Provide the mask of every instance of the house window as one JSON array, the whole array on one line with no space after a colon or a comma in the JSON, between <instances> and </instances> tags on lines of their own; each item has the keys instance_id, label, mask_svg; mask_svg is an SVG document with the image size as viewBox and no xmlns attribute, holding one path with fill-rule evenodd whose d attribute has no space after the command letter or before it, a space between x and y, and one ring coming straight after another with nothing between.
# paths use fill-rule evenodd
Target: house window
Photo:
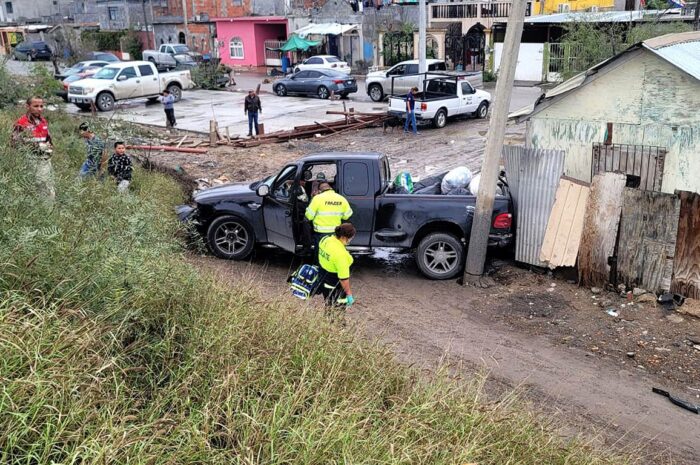
<instances>
[{"instance_id":1,"label":"house window","mask_svg":"<svg viewBox=\"0 0 700 465\"><path fill-rule=\"evenodd\" d=\"M243 43L240 37L233 37L230 41L230 57L233 59L244 59L244 54Z\"/></svg>"},{"instance_id":2,"label":"house window","mask_svg":"<svg viewBox=\"0 0 700 465\"><path fill-rule=\"evenodd\" d=\"M116 7L108 7L108 13L110 22L111 21L116 21L117 19L118 12L118 8Z\"/></svg>"},{"instance_id":3,"label":"house window","mask_svg":"<svg viewBox=\"0 0 700 465\"><path fill-rule=\"evenodd\" d=\"M243 0L232 0L232 4L235 6L241 6L243 4Z\"/></svg>"},{"instance_id":4,"label":"house window","mask_svg":"<svg viewBox=\"0 0 700 465\"><path fill-rule=\"evenodd\" d=\"M13 14L13 6L12 2L8 1L9 2L5 2L6 13L9 14Z\"/></svg>"}]
</instances>

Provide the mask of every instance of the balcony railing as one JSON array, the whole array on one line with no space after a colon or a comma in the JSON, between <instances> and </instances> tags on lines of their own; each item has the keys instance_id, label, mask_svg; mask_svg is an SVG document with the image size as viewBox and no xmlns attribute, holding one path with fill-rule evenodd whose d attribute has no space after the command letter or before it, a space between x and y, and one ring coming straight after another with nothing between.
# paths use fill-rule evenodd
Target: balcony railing
<instances>
[{"instance_id":1,"label":"balcony railing","mask_svg":"<svg viewBox=\"0 0 700 465\"><path fill-rule=\"evenodd\" d=\"M435 4L431 5L431 19L458 19L481 18L508 18L511 7L511 2L498 2L472 1L463 3ZM526 16L531 16L532 12L532 3L528 1L526 9Z\"/></svg>"}]
</instances>

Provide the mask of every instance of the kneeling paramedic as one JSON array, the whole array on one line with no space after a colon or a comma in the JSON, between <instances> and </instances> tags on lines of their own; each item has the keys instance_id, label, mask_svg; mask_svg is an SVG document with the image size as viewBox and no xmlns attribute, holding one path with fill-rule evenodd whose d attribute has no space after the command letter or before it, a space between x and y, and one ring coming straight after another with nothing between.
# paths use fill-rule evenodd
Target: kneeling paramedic
<instances>
[{"instance_id":1,"label":"kneeling paramedic","mask_svg":"<svg viewBox=\"0 0 700 465\"><path fill-rule=\"evenodd\" d=\"M340 224L351 217L353 213L348 201L341 195L336 193L327 182L322 182L319 186L320 193L313 198L305 212L305 217L313 223L315 255L319 249L319 243L322 238L333 233Z\"/></svg>"},{"instance_id":2,"label":"kneeling paramedic","mask_svg":"<svg viewBox=\"0 0 700 465\"><path fill-rule=\"evenodd\" d=\"M349 223L343 223L335 228L334 234L322 238L319 245L320 285L318 291L323 295L328 306L335 306L344 304L349 307L354 303L350 282L350 267L354 260L345 247L351 242L356 232L355 227Z\"/></svg>"}]
</instances>

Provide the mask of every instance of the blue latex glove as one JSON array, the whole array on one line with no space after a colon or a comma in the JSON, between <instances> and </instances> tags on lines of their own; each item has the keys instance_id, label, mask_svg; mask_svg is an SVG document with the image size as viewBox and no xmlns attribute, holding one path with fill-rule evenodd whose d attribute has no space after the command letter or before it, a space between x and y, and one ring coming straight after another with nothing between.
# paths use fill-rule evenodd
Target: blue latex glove
<instances>
[{"instance_id":1,"label":"blue latex glove","mask_svg":"<svg viewBox=\"0 0 700 465\"><path fill-rule=\"evenodd\" d=\"M355 300L352 295L350 295L346 297L346 306L348 307L352 306Z\"/></svg>"}]
</instances>

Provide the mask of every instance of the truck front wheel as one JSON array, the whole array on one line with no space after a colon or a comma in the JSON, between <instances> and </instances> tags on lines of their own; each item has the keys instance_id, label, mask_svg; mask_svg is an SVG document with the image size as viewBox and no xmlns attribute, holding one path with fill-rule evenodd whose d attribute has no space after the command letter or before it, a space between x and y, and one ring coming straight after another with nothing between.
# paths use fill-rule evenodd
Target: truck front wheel
<instances>
[{"instance_id":1,"label":"truck front wheel","mask_svg":"<svg viewBox=\"0 0 700 465\"><path fill-rule=\"evenodd\" d=\"M207 230L207 243L208 247L214 255L220 258L236 260L241 260L245 259L252 253L255 243L255 238L253 230L248 223L237 217L227 215L216 218L209 226Z\"/></svg>"},{"instance_id":2,"label":"truck front wheel","mask_svg":"<svg viewBox=\"0 0 700 465\"><path fill-rule=\"evenodd\" d=\"M384 97L382 86L378 84L371 84L368 89L368 93L372 101L376 102L380 102Z\"/></svg>"},{"instance_id":3,"label":"truck front wheel","mask_svg":"<svg viewBox=\"0 0 700 465\"><path fill-rule=\"evenodd\" d=\"M417 264L422 273L430 279L437 280L442 280L454 278L461 270L464 262L464 247L460 240L452 234L444 233L431 233L421 240L417 248L416 257Z\"/></svg>"},{"instance_id":4,"label":"truck front wheel","mask_svg":"<svg viewBox=\"0 0 700 465\"><path fill-rule=\"evenodd\" d=\"M435 115L433 119L433 125L437 128L444 128L447 123L447 113L445 109L439 109Z\"/></svg>"},{"instance_id":5,"label":"truck front wheel","mask_svg":"<svg viewBox=\"0 0 700 465\"><path fill-rule=\"evenodd\" d=\"M474 113L474 116L480 119L483 119L487 117L488 111L489 106L487 102L482 102Z\"/></svg>"},{"instance_id":6,"label":"truck front wheel","mask_svg":"<svg viewBox=\"0 0 700 465\"><path fill-rule=\"evenodd\" d=\"M96 99L96 104L97 108L101 111L111 111L114 109L115 99L111 94L107 92L103 92L98 95Z\"/></svg>"}]
</instances>

